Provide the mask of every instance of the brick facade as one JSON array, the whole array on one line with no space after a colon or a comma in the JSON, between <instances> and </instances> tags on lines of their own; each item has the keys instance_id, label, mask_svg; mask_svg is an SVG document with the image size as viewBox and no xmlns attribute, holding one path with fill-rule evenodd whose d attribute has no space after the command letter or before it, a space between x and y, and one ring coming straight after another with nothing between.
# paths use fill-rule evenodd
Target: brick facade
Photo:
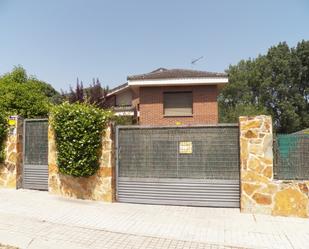
<instances>
[{"instance_id":1,"label":"brick facade","mask_svg":"<svg viewBox=\"0 0 309 249\"><path fill-rule=\"evenodd\" d=\"M218 90L216 85L203 86L163 87L140 87L140 98L139 109L140 113L139 124L142 125L186 125L209 124L214 124L218 123L218 106L217 102ZM170 92L172 91L192 91L193 103L193 115L189 117L164 117L163 100L163 96L164 92Z\"/></svg>"}]
</instances>

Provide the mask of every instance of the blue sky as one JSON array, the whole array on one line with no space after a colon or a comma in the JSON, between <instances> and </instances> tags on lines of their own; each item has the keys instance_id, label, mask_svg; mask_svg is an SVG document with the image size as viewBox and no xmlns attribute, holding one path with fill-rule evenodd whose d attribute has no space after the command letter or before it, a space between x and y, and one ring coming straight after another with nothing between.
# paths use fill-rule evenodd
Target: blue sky
<instances>
[{"instance_id":1,"label":"blue sky","mask_svg":"<svg viewBox=\"0 0 309 249\"><path fill-rule=\"evenodd\" d=\"M309 40L309 0L275 0L271 1L263 0L250 1L246 0L219 0L215 1L181 0L132 1L76 0L45 0L0 0L0 74L10 71L14 65L22 65L29 73L51 84L57 89L67 89L70 84L75 85L77 76L86 86L94 77L98 77L103 84L113 87L126 81L127 75L149 72L159 67L176 68L188 68L211 71L224 71L228 66L246 58L255 57L260 53L265 53L270 46L286 40L292 47L301 39ZM205 57L192 67L190 61L201 56Z\"/></svg>"}]
</instances>

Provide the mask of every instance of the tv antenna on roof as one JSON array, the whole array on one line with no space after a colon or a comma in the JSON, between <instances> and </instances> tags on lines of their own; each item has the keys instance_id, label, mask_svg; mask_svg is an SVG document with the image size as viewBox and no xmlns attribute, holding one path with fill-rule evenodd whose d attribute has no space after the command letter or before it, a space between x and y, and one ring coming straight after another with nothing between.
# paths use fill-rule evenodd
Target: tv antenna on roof
<instances>
[{"instance_id":1,"label":"tv antenna on roof","mask_svg":"<svg viewBox=\"0 0 309 249\"><path fill-rule=\"evenodd\" d=\"M203 56L198 57L200 58L194 59L191 61L191 65L194 65L199 61L205 57Z\"/></svg>"}]
</instances>

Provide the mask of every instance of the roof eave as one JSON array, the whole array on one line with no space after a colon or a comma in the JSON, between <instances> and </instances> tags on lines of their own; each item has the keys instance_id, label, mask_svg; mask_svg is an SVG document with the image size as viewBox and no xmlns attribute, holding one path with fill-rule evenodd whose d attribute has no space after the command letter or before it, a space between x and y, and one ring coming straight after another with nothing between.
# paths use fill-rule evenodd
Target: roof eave
<instances>
[{"instance_id":1,"label":"roof eave","mask_svg":"<svg viewBox=\"0 0 309 249\"><path fill-rule=\"evenodd\" d=\"M134 79L128 80L128 86L164 86L191 85L216 85L227 84L228 82L228 77L201 77L197 78L185 78L165 79Z\"/></svg>"},{"instance_id":2,"label":"roof eave","mask_svg":"<svg viewBox=\"0 0 309 249\"><path fill-rule=\"evenodd\" d=\"M106 96L108 97L113 95L117 93L119 93L129 88L130 87L127 83L127 85L121 88L119 88L115 90L108 93L107 94Z\"/></svg>"}]
</instances>

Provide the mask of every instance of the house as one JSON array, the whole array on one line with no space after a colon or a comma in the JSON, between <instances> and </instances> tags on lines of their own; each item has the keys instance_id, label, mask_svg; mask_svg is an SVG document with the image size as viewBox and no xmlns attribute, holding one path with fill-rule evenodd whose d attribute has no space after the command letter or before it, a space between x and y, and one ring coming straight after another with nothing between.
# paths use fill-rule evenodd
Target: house
<instances>
[{"instance_id":1,"label":"house","mask_svg":"<svg viewBox=\"0 0 309 249\"><path fill-rule=\"evenodd\" d=\"M152 125L156 126L165 125L187 125L214 124L218 123L218 108L217 99L220 89L229 82L226 73L220 73L182 69L172 69L160 68L149 73L129 76L127 78L127 83L110 90L107 96L107 100L109 104L114 110L117 115L133 116L139 125Z\"/></svg>"}]
</instances>

